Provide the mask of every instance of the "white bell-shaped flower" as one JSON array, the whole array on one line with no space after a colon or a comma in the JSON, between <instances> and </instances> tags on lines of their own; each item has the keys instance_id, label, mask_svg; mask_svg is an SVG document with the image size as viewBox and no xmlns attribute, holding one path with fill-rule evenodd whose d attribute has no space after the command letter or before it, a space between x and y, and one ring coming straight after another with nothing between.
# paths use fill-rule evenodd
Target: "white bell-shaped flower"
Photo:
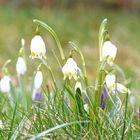
<instances>
[{"instance_id":1,"label":"white bell-shaped flower","mask_svg":"<svg viewBox=\"0 0 140 140\"><path fill-rule=\"evenodd\" d=\"M37 71L37 72L34 79L34 85L35 89L39 89L41 86L43 82L43 75L41 71Z\"/></svg>"},{"instance_id":2,"label":"white bell-shaped flower","mask_svg":"<svg viewBox=\"0 0 140 140\"><path fill-rule=\"evenodd\" d=\"M30 47L31 53L31 57L32 59L37 58L46 58L46 49L45 44L41 36L40 35L36 35L36 36L32 38Z\"/></svg>"},{"instance_id":3,"label":"white bell-shaped flower","mask_svg":"<svg viewBox=\"0 0 140 140\"><path fill-rule=\"evenodd\" d=\"M3 129L3 123L1 119L0 122L0 129Z\"/></svg>"},{"instance_id":4,"label":"white bell-shaped flower","mask_svg":"<svg viewBox=\"0 0 140 140\"><path fill-rule=\"evenodd\" d=\"M119 83L116 83L116 87L118 92L122 93L126 93L130 94L130 90L123 85Z\"/></svg>"},{"instance_id":5,"label":"white bell-shaped flower","mask_svg":"<svg viewBox=\"0 0 140 140\"><path fill-rule=\"evenodd\" d=\"M25 75L23 74L25 73L27 69L26 64L23 58L24 57L19 57L16 64L16 68L17 74L21 75Z\"/></svg>"},{"instance_id":6,"label":"white bell-shaped flower","mask_svg":"<svg viewBox=\"0 0 140 140\"><path fill-rule=\"evenodd\" d=\"M102 55L103 59L107 58L107 62L110 66L113 65L113 62L115 58L117 53L117 49L116 46L109 41L105 41L102 48Z\"/></svg>"},{"instance_id":7,"label":"white bell-shaped flower","mask_svg":"<svg viewBox=\"0 0 140 140\"><path fill-rule=\"evenodd\" d=\"M1 92L6 93L8 93L9 92L11 88L10 84L10 80L9 76L4 76L0 81L0 88Z\"/></svg>"},{"instance_id":8,"label":"white bell-shaped flower","mask_svg":"<svg viewBox=\"0 0 140 140\"><path fill-rule=\"evenodd\" d=\"M84 104L84 108L87 113L88 111L88 104L86 104L88 103Z\"/></svg>"},{"instance_id":9,"label":"white bell-shaped flower","mask_svg":"<svg viewBox=\"0 0 140 140\"><path fill-rule=\"evenodd\" d=\"M109 74L105 77L105 81L107 86L109 90L115 90L116 86L115 88L116 79L115 75L111 74Z\"/></svg>"},{"instance_id":10,"label":"white bell-shaped flower","mask_svg":"<svg viewBox=\"0 0 140 140\"><path fill-rule=\"evenodd\" d=\"M75 91L79 88L82 93L82 86L80 82L76 82L75 87Z\"/></svg>"},{"instance_id":11,"label":"white bell-shaped flower","mask_svg":"<svg viewBox=\"0 0 140 140\"><path fill-rule=\"evenodd\" d=\"M64 80L68 77L70 79L73 77L76 81L78 78L78 71L80 74L80 70L77 65L75 61L71 58L69 58L64 66L63 65L62 71L64 75Z\"/></svg>"}]
</instances>

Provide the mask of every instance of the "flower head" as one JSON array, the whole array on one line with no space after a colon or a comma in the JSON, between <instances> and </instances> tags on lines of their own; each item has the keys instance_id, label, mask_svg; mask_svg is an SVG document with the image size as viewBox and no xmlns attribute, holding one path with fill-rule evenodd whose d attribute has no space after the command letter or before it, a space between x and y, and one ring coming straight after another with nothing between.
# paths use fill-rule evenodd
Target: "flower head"
<instances>
[{"instance_id":1,"label":"flower head","mask_svg":"<svg viewBox=\"0 0 140 140\"><path fill-rule=\"evenodd\" d=\"M116 78L115 75L108 74L105 79L106 84L109 90L114 92L115 94L115 90L116 91L123 93L127 93L130 94L130 90L123 85L119 83L116 82Z\"/></svg>"},{"instance_id":2,"label":"flower head","mask_svg":"<svg viewBox=\"0 0 140 140\"><path fill-rule=\"evenodd\" d=\"M102 55L103 59L107 58L107 63L111 66L112 65L117 53L117 50L116 46L109 41L105 41L102 48Z\"/></svg>"},{"instance_id":3,"label":"flower head","mask_svg":"<svg viewBox=\"0 0 140 140\"><path fill-rule=\"evenodd\" d=\"M24 75L24 73L25 73L27 69L26 64L23 58L24 57L19 57L16 64L16 70L19 75Z\"/></svg>"},{"instance_id":4,"label":"flower head","mask_svg":"<svg viewBox=\"0 0 140 140\"><path fill-rule=\"evenodd\" d=\"M0 129L3 129L3 123L1 119L0 122Z\"/></svg>"},{"instance_id":5,"label":"flower head","mask_svg":"<svg viewBox=\"0 0 140 140\"><path fill-rule=\"evenodd\" d=\"M75 61L71 58L69 58L64 66L63 65L62 71L64 75L64 80L68 77L70 79L73 77L76 81L78 78L78 72L80 72L80 71Z\"/></svg>"},{"instance_id":6,"label":"flower head","mask_svg":"<svg viewBox=\"0 0 140 140\"><path fill-rule=\"evenodd\" d=\"M115 90L115 87L116 79L115 75L111 74L108 74L105 79L106 84L109 90Z\"/></svg>"},{"instance_id":7,"label":"flower head","mask_svg":"<svg viewBox=\"0 0 140 140\"><path fill-rule=\"evenodd\" d=\"M8 93L10 90L10 86L11 88L10 84L10 80L9 76L4 76L0 81L0 88L1 92L6 93Z\"/></svg>"},{"instance_id":8,"label":"flower head","mask_svg":"<svg viewBox=\"0 0 140 140\"><path fill-rule=\"evenodd\" d=\"M37 71L37 72L34 79L34 85L35 89L39 89L41 87L43 80L43 76L41 71Z\"/></svg>"},{"instance_id":9,"label":"flower head","mask_svg":"<svg viewBox=\"0 0 140 140\"><path fill-rule=\"evenodd\" d=\"M32 99L33 101L38 102L43 101L43 96L40 91L39 91L35 89L33 92Z\"/></svg>"},{"instance_id":10,"label":"flower head","mask_svg":"<svg viewBox=\"0 0 140 140\"><path fill-rule=\"evenodd\" d=\"M36 35L36 36L32 38L30 47L31 53L31 57L32 59L37 58L46 58L46 49L45 44L41 36L40 35Z\"/></svg>"}]
</instances>

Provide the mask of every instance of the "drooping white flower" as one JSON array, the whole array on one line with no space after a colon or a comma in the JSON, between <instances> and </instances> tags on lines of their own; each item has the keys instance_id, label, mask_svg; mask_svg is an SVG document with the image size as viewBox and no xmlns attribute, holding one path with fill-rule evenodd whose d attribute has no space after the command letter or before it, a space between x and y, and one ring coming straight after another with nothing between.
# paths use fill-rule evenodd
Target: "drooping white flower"
<instances>
[{"instance_id":1,"label":"drooping white flower","mask_svg":"<svg viewBox=\"0 0 140 140\"><path fill-rule=\"evenodd\" d=\"M82 93L82 86L80 82L76 82L75 87L75 91L79 88Z\"/></svg>"},{"instance_id":2,"label":"drooping white flower","mask_svg":"<svg viewBox=\"0 0 140 140\"><path fill-rule=\"evenodd\" d=\"M69 58L64 66L63 65L62 71L64 76L64 80L68 77L70 79L73 77L76 81L78 78L78 72L80 72L80 71L75 61L71 58Z\"/></svg>"},{"instance_id":3,"label":"drooping white flower","mask_svg":"<svg viewBox=\"0 0 140 140\"><path fill-rule=\"evenodd\" d=\"M109 90L115 90L116 86L115 88L116 79L115 75L111 74L109 74L105 77L105 81L107 86Z\"/></svg>"},{"instance_id":4,"label":"drooping white flower","mask_svg":"<svg viewBox=\"0 0 140 140\"><path fill-rule=\"evenodd\" d=\"M46 49L45 44L41 36L40 35L36 35L36 36L32 38L30 47L31 53L31 57L32 59L37 58L46 58Z\"/></svg>"},{"instance_id":5,"label":"drooping white flower","mask_svg":"<svg viewBox=\"0 0 140 140\"><path fill-rule=\"evenodd\" d=\"M8 93L10 90L10 86L11 88L10 84L10 80L9 76L4 76L0 81L0 88L1 92L6 93Z\"/></svg>"},{"instance_id":6,"label":"drooping white flower","mask_svg":"<svg viewBox=\"0 0 140 140\"><path fill-rule=\"evenodd\" d=\"M34 85L35 89L39 89L41 86L43 82L43 76L41 71L37 71L37 72L34 79Z\"/></svg>"},{"instance_id":7,"label":"drooping white flower","mask_svg":"<svg viewBox=\"0 0 140 140\"><path fill-rule=\"evenodd\" d=\"M108 74L105 79L106 84L109 90L114 92L117 91L122 93L126 93L130 94L130 90L123 85L119 83L116 83L116 79L115 75L111 74Z\"/></svg>"},{"instance_id":8,"label":"drooping white flower","mask_svg":"<svg viewBox=\"0 0 140 140\"><path fill-rule=\"evenodd\" d=\"M116 85L117 91L122 93L126 93L130 94L130 90L123 85L119 83L116 83Z\"/></svg>"},{"instance_id":9,"label":"drooping white flower","mask_svg":"<svg viewBox=\"0 0 140 140\"><path fill-rule=\"evenodd\" d=\"M16 70L19 75L24 75L24 73L25 73L27 69L26 64L23 58L24 57L19 57L16 64Z\"/></svg>"},{"instance_id":10,"label":"drooping white flower","mask_svg":"<svg viewBox=\"0 0 140 140\"><path fill-rule=\"evenodd\" d=\"M1 119L0 122L0 129L3 129L3 123Z\"/></svg>"},{"instance_id":11,"label":"drooping white flower","mask_svg":"<svg viewBox=\"0 0 140 140\"><path fill-rule=\"evenodd\" d=\"M102 48L102 55L103 59L107 58L107 63L111 66L112 65L117 53L117 50L116 46L109 41L105 41Z\"/></svg>"}]
</instances>

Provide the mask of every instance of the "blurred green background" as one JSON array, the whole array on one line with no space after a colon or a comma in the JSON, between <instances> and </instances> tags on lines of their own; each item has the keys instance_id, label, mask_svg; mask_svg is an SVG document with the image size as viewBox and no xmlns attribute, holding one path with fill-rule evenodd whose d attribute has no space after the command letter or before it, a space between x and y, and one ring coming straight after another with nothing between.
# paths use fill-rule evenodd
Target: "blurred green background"
<instances>
[{"instance_id":1,"label":"blurred green background","mask_svg":"<svg viewBox=\"0 0 140 140\"><path fill-rule=\"evenodd\" d=\"M28 59L28 57L30 54L30 41L35 33L36 25L32 21L36 18L41 20L47 23L55 30L59 37L66 55L70 49L68 41L73 41L77 42L83 53L85 57L87 67L88 77L92 83L95 77L95 73L97 68L98 54L98 32L101 21L105 18L108 18L108 27L112 42L118 47L118 53L115 62L117 64L123 69L125 73L127 78L131 81L132 92L137 96L139 95L140 83L140 31L139 27L140 23L140 0L29 0L0 0L0 69L4 63L8 59L12 59L12 63L10 67L9 66L12 76L16 75L15 70L15 66L16 60L18 56L18 51L20 47L20 39L25 37L26 43L26 48L28 64L29 72L35 69L36 64ZM46 43L49 59L49 61L57 74L57 69L52 51L52 50L57 51L55 44L49 34L42 28L40 28L41 33Z\"/></svg>"}]
</instances>

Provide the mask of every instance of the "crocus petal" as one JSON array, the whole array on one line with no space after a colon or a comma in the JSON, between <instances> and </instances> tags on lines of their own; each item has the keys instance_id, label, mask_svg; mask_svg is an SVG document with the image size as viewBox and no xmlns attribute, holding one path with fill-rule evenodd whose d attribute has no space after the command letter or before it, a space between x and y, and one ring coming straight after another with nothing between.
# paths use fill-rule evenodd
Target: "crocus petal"
<instances>
[{"instance_id":1,"label":"crocus petal","mask_svg":"<svg viewBox=\"0 0 140 140\"><path fill-rule=\"evenodd\" d=\"M100 106L103 110L104 109L106 104L107 92L105 88L104 88L102 92L101 100L100 102Z\"/></svg>"}]
</instances>

